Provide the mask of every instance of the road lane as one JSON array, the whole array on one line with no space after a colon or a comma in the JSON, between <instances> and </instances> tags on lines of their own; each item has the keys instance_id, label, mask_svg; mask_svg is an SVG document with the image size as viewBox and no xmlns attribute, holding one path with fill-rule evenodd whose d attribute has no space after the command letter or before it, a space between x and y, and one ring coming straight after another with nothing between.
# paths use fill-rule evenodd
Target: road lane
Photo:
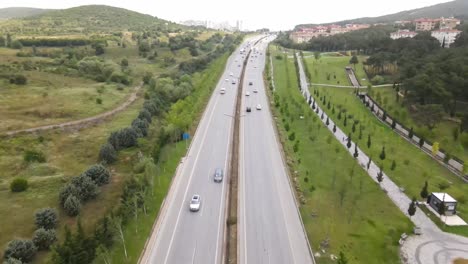
<instances>
[{"instance_id":1,"label":"road lane","mask_svg":"<svg viewBox=\"0 0 468 264\"><path fill-rule=\"evenodd\" d=\"M251 263L276 263L280 264L287 263L314 263L297 207L295 199L289 180L286 168L281 156L281 150L274 130L272 117L269 108L262 75L265 62L265 54L268 41L262 41L257 46L257 52L253 51L247 65L243 87L244 87L243 95L249 90L251 95L243 98L242 107L245 114L241 119L240 127L241 131L240 145L239 226L239 245L240 263L244 264ZM252 106L252 113L245 113L246 106ZM262 110L256 110L256 104L261 104ZM253 93L254 89L258 89L258 93Z\"/></svg>"}]
</instances>

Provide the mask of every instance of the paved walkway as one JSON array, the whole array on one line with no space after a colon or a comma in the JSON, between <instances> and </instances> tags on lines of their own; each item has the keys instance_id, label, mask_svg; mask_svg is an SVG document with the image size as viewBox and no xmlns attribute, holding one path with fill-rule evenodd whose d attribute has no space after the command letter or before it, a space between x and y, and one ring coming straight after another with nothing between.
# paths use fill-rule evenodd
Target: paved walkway
<instances>
[{"instance_id":1,"label":"paved walkway","mask_svg":"<svg viewBox=\"0 0 468 264\"><path fill-rule=\"evenodd\" d=\"M137 99L137 95L143 84L141 84L135 87L134 86L134 90L127 100L121 104L117 107L109 111L102 113L98 115L82 119L55 124L41 126L32 128L8 131L4 132L0 132L0 135L13 136L20 134L27 133L31 133L53 129L57 129L72 128L80 129L100 122L104 119L114 115L119 112L125 109L133 103Z\"/></svg>"},{"instance_id":2,"label":"paved walkway","mask_svg":"<svg viewBox=\"0 0 468 264\"><path fill-rule=\"evenodd\" d=\"M446 233L440 230L421 210L417 210L415 215L410 218L415 225L421 227L423 234L418 236L415 235L408 238L401 247L401 254L404 262L413 264L439 264L452 263L455 258L464 258L468 259L468 238ZM411 201L409 197L383 172L383 180L380 184L381 188L386 191L387 195L402 212L409 217L407 213L407 210ZM376 178L380 169L373 161L367 170L367 166L369 158L358 146L358 157L356 158L360 165L369 175L375 182L378 182ZM300 77L300 87L305 100L308 100L311 96L307 86L307 81L299 55L297 53ZM334 135L339 142L346 147L346 142L347 135L337 126ZM319 111L316 113L320 118L323 112L324 117L321 122L325 123L327 116L320 107L316 104ZM348 150L351 156L354 154L355 145L353 141L351 146ZM333 120L329 119L329 124L327 127L333 134Z\"/></svg>"}]
</instances>

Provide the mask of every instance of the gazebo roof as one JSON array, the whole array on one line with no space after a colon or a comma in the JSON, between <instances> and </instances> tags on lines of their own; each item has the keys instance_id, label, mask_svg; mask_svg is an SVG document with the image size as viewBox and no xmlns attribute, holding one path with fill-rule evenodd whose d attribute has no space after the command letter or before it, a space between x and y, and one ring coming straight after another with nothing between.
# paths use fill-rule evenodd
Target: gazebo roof
<instances>
[{"instance_id":1,"label":"gazebo roof","mask_svg":"<svg viewBox=\"0 0 468 264\"><path fill-rule=\"evenodd\" d=\"M438 200L446 202L458 202L455 199L448 194L446 193L432 193L432 195L434 195Z\"/></svg>"}]
</instances>

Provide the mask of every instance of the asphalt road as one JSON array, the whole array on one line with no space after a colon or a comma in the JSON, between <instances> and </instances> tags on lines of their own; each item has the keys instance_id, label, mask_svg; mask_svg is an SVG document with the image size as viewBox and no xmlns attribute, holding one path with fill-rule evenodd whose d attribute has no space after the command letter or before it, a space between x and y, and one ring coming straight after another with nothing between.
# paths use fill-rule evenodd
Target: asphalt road
<instances>
[{"instance_id":1,"label":"asphalt road","mask_svg":"<svg viewBox=\"0 0 468 264\"><path fill-rule=\"evenodd\" d=\"M146 249L139 263L150 263L179 264L194 263L205 264L222 262L225 241L226 205L229 176L226 172L229 166L230 146L232 138L233 118L235 107L235 98L238 86L243 60L239 50L245 46L250 39L241 45L228 60L225 70L207 106L193 139L186 157L182 160L167 196L154 230L148 242ZM199 194L201 198L201 209L197 212L189 212L189 203L193 194ZM215 183L212 178L216 168L222 168L225 173L222 183ZM220 90L223 86L226 90L225 94L220 94ZM234 79L236 84L231 84Z\"/></svg>"},{"instance_id":2,"label":"asphalt road","mask_svg":"<svg viewBox=\"0 0 468 264\"><path fill-rule=\"evenodd\" d=\"M265 63L265 54L269 39L262 41L256 45L258 52L252 51L251 57L248 62L245 75L242 108L243 113L240 124L240 153L239 160L240 164L239 177L239 218L238 241L239 263L246 264L276 263L280 264L291 263L305 264L314 263L292 190L285 165L281 156L281 150L274 130L272 117L268 106L262 74ZM247 105L253 108L251 113L246 112ZM256 110L257 104L261 104L262 110ZM254 89L258 89L258 93L253 93ZM248 90L251 96L245 95Z\"/></svg>"}]
</instances>

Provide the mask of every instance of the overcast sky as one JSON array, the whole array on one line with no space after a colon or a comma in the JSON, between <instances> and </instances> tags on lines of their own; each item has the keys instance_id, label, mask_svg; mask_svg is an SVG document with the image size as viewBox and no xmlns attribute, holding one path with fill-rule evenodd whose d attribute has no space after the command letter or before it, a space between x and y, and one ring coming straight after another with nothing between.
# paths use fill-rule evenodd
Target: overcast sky
<instances>
[{"instance_id":1,"label":"overcast sky","mask_svg":"<svg viewBox=\"0 0 468 264\"><path fill-rule=\"evenodd\" d=\"M254 29L265 27L275 30L285 30L292 29L295 25L305 23L323 23L368 16L378 16L450 1L444 0L394 0L388 1L366 0L288 0L284 1L272 0L233 0L227 1L215 0L89 0L0 0L0 7L29 7L62 9L81 5L102 4L120 7L155 16L175 22L192 19L199 20L209 20L218 22L229 21L233 26L236 20L243 20L243 28Z\"/></svg>"}]
</instances>

